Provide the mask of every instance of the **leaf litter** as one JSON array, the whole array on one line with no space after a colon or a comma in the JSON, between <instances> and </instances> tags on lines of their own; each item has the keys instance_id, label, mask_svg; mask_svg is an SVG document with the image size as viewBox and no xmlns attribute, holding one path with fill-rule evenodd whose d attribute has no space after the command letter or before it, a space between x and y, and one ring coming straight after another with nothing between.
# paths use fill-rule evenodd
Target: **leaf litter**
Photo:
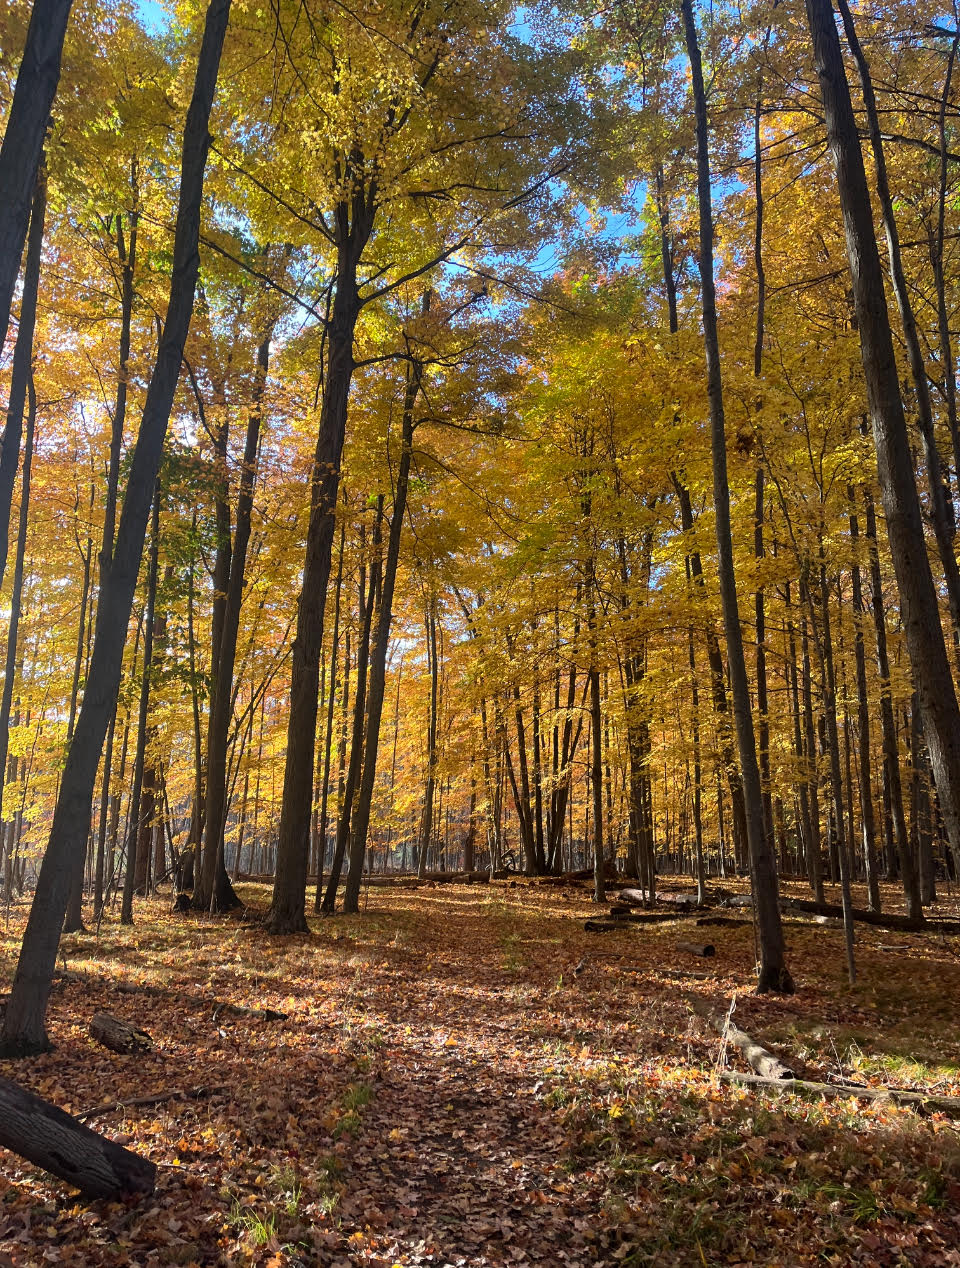
<instances>
[{"instance_id":1,"label":"leaf litter","mask_svg":"<svg viewBox=\"0 0 960 1268\"><path fill-rule=\"evenodd\" d=\"M581 927L594 910L583 891L516 883L372 891L363 916L314 922L311 938L270 939L257 924L172 915L160 899L140 903L137 926L70 936L50 1010L51 1054L6 1065L5 1073L75 1114L96 1108L91 1124L159 1165L157 1193L139 1204L86 1203L18 1158L3 1153L0 1180L0 1266L238 1265L246 1268L555 1265L960 1265L960 1143L955 1122L878 1102L821 1099L742 1088L718 1081L719 1040L690 1009L691 991L725 1011L733 997L739 1026L781 1048L812 1079L960 1090L957 1060L959 963L952 940L857 930L862 984L845 986L839 930L790 928L790 956L802 990L789 1000L751 995L753 950L750 926L711 927L718 953L705 974L676 950L683 922L625 928L599 940ZM90 1040L86 1024L101 1009L149 1031L155 1047L134 1057L112 1054ZM25 910L15 908L1 946L7 980L11 977ZM123 1100L198 1087L204 1094L137 1107ZM250 885L242 890L251 911L264 910L269 891ZM283 1021L222 1009L225 1003L288 1014Z\"/></svg>"}]
</instances>

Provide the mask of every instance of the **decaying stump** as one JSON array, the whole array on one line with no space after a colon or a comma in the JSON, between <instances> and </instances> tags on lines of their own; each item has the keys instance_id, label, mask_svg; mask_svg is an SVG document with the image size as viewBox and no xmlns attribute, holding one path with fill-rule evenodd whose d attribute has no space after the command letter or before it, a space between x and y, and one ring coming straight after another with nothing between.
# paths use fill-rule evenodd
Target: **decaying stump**
<instances>
[{"instance_id":1,"label":"decaying stump","mask_svg":"<svg viewBox=\"0 0 960 1268\"><path fill-rule=\"evenodd\" d=\"M0 1145L72 1185L88 1198L113 1198L124 1194L153 1193L157 1169L153 1163L98 1134L61 1109L5 1078L0 1078Z\"/></svg>"},{"instance_id":2,"label":"decaying stump","mask_svg":"<svg viewBox=\"0 0 960 1268\"><path fill-rule=\"evenodd\" d=\"M109 1014L101 1012L94 1015L89 1025L89 1035L112 1051L122 1054L129 1054L148 1050L153 1047L153 1041L147 1033Z\"/></svg>"}]
</instances>

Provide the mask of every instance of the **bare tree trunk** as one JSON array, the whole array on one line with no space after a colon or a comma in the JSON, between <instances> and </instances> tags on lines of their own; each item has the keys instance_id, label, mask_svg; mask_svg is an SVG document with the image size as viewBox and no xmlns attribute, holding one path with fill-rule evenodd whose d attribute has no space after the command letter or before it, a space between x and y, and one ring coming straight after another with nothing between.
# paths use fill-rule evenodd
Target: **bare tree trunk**
<instances>
[{"instance_id":1,"label":"bare tree trunk","mask_svg":"<svg viewBox=\"0 0 960 1268\"><path fill-rule=\"evenodd\" d=\"M935 587L927 554L882 275L861 148L830 0L805 0L830 141L836 162L860 343L891 554L898 585L907 646L924 720L924 727L949 843L956 863L960 868L960 711L944 639Z\"/></svg>"},{"instance_id":2,"label":"bare tree trunk","mask_svg":"<svg viewBox=\"0 0 960 1268\"><path fill-rule=\"evenodd\" d=\"M422 379L422 364L415 362L408 368L401 423L401 446L383 577L382 593L371 657L362 775L353 817L349 867L344 898L344 912L356 912L369 826L376 772L381 720L386 684L386 665L392 617L392 609L409 481L414 429L414 410Z\"/></svg>"},{"instance_id":3,"label":"bare tree trunk","mask_svg":"<svg viewBox=\"0 0 960 1268\"><path fill-rule=\"evenodd\" d=\"M51 108L59 80L63 43L72 0L34 0L0 154L0 348L6 340L11 305L19 270ZM6 534L10 503L8 499L4 508L0 504L0 521ZM6 550L4 546L0 582L5 568Z\"/></svg>"},{"instance_id":4,"label":"bare tree trunk","mask_svg":"<svg viewBox=\"0 0 960 1268\"><path fill-rule=\"evenodd\" d=\"M249 411L236 513L236 526L229 552L229 568L208 726L206 794L204 820L204 844L200 877L194 893L193 906L213 912L225 911L240 904L224 867L223 844L228 805L226 784L227 754L232 713L235 663L261 431L263 394L267 380L273 322L258 346L251 406Z\"/></svg>"},{"instance_id":5,"label":"bare tree trunk","mask_svg":"<svg viewBox=\"0 0 960 1268\"><path fill-rule=\"evenodd\" d=\"M355 697L349 761L340 802L335 845L329 878L321 909L328 914L333 914L347 845L349 841L353 809L361 774L365 733L364 728L372 614L379 579L381 532L383 501L381 497L378 503L373 539L375 559L370 565L369 586L365 588L366 577L365 570L361 570L359 601L360 630L358 636Z\"/></svg>"},{"instance_id":6,"label":"bare tree trunk","mask_svg":"<svg viewBox=\"0 0 960 1268\"><path fill-rule=\"evenodd\" d=\"M327 357L319 433L311 480L311 506L302 589L298 605L297 628L293 649L288 737L273 899L268 924L272 933L306 932L305 900L313 790L320 661L342 454L354 360L354 333L360 310L357 277L359 263L373 226L376 203L375 192L366 190L356 174L356 189L349 203L341 203L332 219L337 226L337 264L335 293L327 333Z\"/></svg>"},{"instance_id":7,"label":"bare tree trunk","mask_svg":"<svg viewBox=\"0 0 960 1268\"><path fill-rule=\"evenodd\" d=\"M691 0L682 0L684 31L691 68L696 119L700 229L700 267L708 397L710 409L719 576L746 816L746 826L760 954L759 991L793 992L794 986L787 967L778 898L774 849L764 830L761 784L740 621L732 545L722 377L717 323L713 255L713 224L707 112L700 53Z\"/></svg>"},{"instance_id":8,"label":"bare tree trunk","mask_svg":"<svg viewBox=\"0 0 960 1268\"><path fill-rule=\"evenodd\" d=\"M121 924L133 924L133 898L137 885L137 865L144 819L144 806L143 791L147 741L151 670L153 662L153 646L155 631L155 612L158 572L159 532L161 492L158 478L154 495L144 626L144 655L139 702L133 780L127 826L127 852L121 911ZM150 810L152 813L152 787L150 793Z\"/></svg>"},{"instance_id":9,"label":"bare tree trunk","mask_svg":"<svg viewBox=\"0 0 960 1268\"><path fill-rule=\"evenodd\" d=\"M67 757L45 853L0 1037L0 1049L8 1054L34 1052L48 1047L45 1015L63 920L74 875L83 865L83 853L90 825L93 791L109 719L114 709L122 669L123 651L153 492L190 322L199 263L198 248L200 211L209 135L209 120L229 12L229 0L211 0L206 16L193 94L185 126L179 203L173 251L170 299L130 469L109 581L101 596L102 616L96 634L83 704Z\"/></svg>"},{"instance_id":10,"label":"bare tree trunk","mask_svg":"<svg viewBox=\"0 0 960 1268\"><path fill-rule=\"evenodd\" d=\"M2 820L3 774L6 770L9 741L9 728L17 661L16 655L21 611L36 412L36 401L32 373L33 344L46 204L46 170L41 166L34 195L18 331L12 366L10 400L3 442L4 447L15 444L18 460L24 405L28 406L24 449L15 568L11 596L2 697L0 701L0 824ZM3 512L0 506L0 531L3 531Z\"/></svg>"},{"instance_id":11,"label":"bare tree trunk","mask_svg":"<svg viewBox=\"0 0 960 1268\"><path fill-rule=\"evenodd\" d=\"M345 536L345 522L341 522L337 575L335 585L333 630L329 672L329 689L327 706L321 781L321 796L317 829L319 841L318 868L314 907L316 913L322 909L324 867L327 842L330 772L333 741L334 717L338 663L341 602Z\"/></svg>"},{"instance_id":12,"label":"bare tree trunk","mask_svg":"<svg viewBox=\"0 0 960 1268\"><path fill-rule=\"evenodd\" d=\"M425 871L432 832L433 808L436 779L438 696L439 676L439 661L437 648L435 596L431 596L426 623L428 646L429 667L431 682L427 748L427 778L422 815L422 825L418 856L418 875L422 877Z\"/></svg>"},{"instance_id":13,"label":"bare tree trunk","mask_svg":"<svg viewBox=\"0 0 960 1268\"><path fill-rule=\"evenodd\" d=\"M878 863L876 852L876 828L871 771L870 732L870 703L867 687L865 646L863 629L864 611L860 566L856 559L852 566L852 593L855 629L855 656L858 706L858 748L859 778L864 854L870 909L879 912L881 908ZM852 509L849 517L851 540L856 551L859 540L859 525L857 516ZM852 487L849 491L850 501L854 503L854 492Z\"/></svg>"},{"instance_id":14,"label":"bare tree trunk","mask_svg":"<svg viewBox=\"0 0 960 1268\"><path fill-rule=\"evenodd\" d=\"M923 444L930 499L930 513L935 539L943 570L954 629L960 633L960 571L953 548L954 529L948 500L949 496L937 446L928 376L902 261L899 237L892 195L890 190L878 111L869 67L857 34L847 0L837 0L846 36L858 69L875 167L877 190L887 242L890 273L906 345L916 399L917 417Z\"/></svg>"}]
</instances>

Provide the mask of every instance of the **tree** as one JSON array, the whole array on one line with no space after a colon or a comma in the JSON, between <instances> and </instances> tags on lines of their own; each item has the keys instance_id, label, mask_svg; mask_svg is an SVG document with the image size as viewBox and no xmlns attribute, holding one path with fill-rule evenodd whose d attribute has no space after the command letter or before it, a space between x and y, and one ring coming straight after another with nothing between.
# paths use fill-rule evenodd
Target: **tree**
<instances>
[{"instance_id":1,"label":"tree","mask_svg":"<svg viewBox=\"0 0 960 1268\"><path fill-rule=\"evenodd\" d=\"M204 171L210 139L208 128L229 12L229 0L211 0L205 19L192 97L184 131L180 188L168 306L127 483L114 554L104 592L83 703L61 781L59 795L0 1036L0 1049L8 1054L36 1052L48 1046L44 1017L70 888L82 864L91 815L93 789L103 743L116 700L122 666L122 654L143 547L147 520L191 316L199 264L198 246Z\"/></svg>"}]
</instances>

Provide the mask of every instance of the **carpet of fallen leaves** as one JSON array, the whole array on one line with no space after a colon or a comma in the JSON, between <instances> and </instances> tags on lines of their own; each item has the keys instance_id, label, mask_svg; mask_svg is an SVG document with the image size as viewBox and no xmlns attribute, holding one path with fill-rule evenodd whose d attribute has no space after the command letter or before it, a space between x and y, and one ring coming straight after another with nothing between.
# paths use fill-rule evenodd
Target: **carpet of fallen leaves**
<instances>
[{"instance_id":1,"label":"carpet of fallen leaves","mask_svg":"<svg viewBox=\"0 0 960 1268\"><path fill-rule=\"evenodd\" d=\"M142 1203L83 1203L52 1179L0 1150L0 1266L296 1265L678 1265L763 1264L960 1265L960 1142L957 1123L889 1105L754 1091L719 1081L720 1040L688 1005L692 993L734 1013L742 1029L773 1045L808 1077L959 1091L958 940L857 928L858 986L847 986L840 929L790 923L787 930L798 995L760 999L751 993L755 949L750 924L699 930L716 945L716 958L696 961L675 946L694 928L688 919L596 935L583 931L582 919L594 913L587 890L518 880L490 885L370 888L361 916L315 921L312 937L271 939L255 921L269 899L266 888L245 886L246 918L222 921L171 914L162 898L140 902L133 929L106 920L99 932L67 937L49 1019L55 1050L36 1059L4 1063L1 1071L76 1114L98 1106L91 1125L154 1159L159 1168L156 1194ZM147 1029L156 1046L147 1054L118 1057L93 1043L86 1026L101 1009ZM103 1111L106 1102L201 1086L220 1088L205 1097ZM26 906L10 911L0 949L3 982L9 985ZM286 1021L226 1015L216 1001L284 1011Z\"/></svg>"}]
</instances>

